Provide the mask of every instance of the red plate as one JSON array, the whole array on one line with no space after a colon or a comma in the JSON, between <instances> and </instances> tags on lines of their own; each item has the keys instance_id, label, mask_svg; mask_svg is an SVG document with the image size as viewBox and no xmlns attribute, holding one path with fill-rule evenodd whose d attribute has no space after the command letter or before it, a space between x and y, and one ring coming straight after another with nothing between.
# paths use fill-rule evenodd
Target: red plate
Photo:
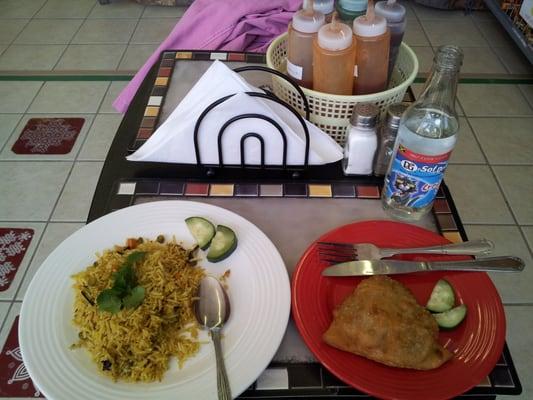
<instances>
[{"instance_id":1,"label":"red plate","mask_svg":"<svg viewBox=\"0 0 533 400\"><path fill-rule=\"evenodd\" d=\"M321 363L341 380L364 392L380 398L419 400L436 399L446 399L462 394L479 383L491 372L502 352L505 339L505 315L499 294L486 273L458 272L426 272L391 276L411 290L420 304L425 304L437 280L445 277L455 289L458 303L465 303L469 309L465 321L456 329L439 334L440 343L454 353L454 357L438 369L427 371L421 371L389 367L356 355L333 348L324 343L321 338L331 323L333 310L356 286L364 278L354 277L335 278L322 276L321 272L327 265L319 261L316 243L312 243L300 260L292 279L292 312L298 328L307 345ZM367 221L343 226L324 235L318 240L369 243L383 247L406 247L425 246L450 243L446 239L435 233L412 225L386 221ZM449 259L458 257L429 256L424 254L423 259ZM422 259L412 255L410 259Z\"/></svg>"}]
</instances>

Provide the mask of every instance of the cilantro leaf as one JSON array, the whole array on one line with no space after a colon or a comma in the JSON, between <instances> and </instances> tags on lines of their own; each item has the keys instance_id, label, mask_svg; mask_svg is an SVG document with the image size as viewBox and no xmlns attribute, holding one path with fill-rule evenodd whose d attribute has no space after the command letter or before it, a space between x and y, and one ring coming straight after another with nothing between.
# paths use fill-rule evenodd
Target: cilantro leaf
<instances>
[{"instance_id":1,"label":"cilantro leaf","mask_svg":"<svg viewBox=\"0 0 533 400\"><path fill-rule=\"evenodd\" d=\"M134 263L141 260L146 254L146 252L135 252L130 254L129 254L125 261L120 268L120 269L113 274L114 280L114 288L121 290L125 292L130 291L133 287L137 286L137 283L133 267Z\"/></svg>"},{"instance_id":2,"label":"cilantro leaf","mask_svg":"<svg viewBox=\"0 0 533 400\"><path fill-rule=\"evenodd\" d=\"M121 300L117 293L114 289L106 289L101 292L97 298L97 303L100 311L107 311L113 313L117 313L121 308Z\"/></svg>"},{"instance_id":3,"label":"cilantro leaf","mask_svg":"<svg viewBox=\"0 0 533 400\"><path fill-rule=\"evenodd\" d=\"M113 273L113 287L110 289L106 289L101 292L97 299L98 306L100 311L107 311L112 313L116 313L122 309L122 307L129 308L134 308L141 304L145 295L145 289L137 285L137 281L133 265L144 258L147 252L134 252L129 254L124 262L118 270Z\"/></svg>"},{"instance_id":4,"label":"cilantro leaf","mask_svg":"<svg viewBox=\"0 0 533 400\"><path fill-rule=\"evenodd\" d=\"M126 266L122 266L118 271L113 274L114 281L113 288L114 289L121 294L122 294L126 293L129 289L129 285L127 279L127 275L124 271L125 267L131 269L131 267Z\"/></svg>"},{"instance_id":5,"label":"cilantro leaf","mask_svg":"<svg viewBox=\"0 0 533 400\"><path fill-rule=\"evenodd\" d=\"M121 268L121 271L124 278L124 280L126 284L127 290L130 290L137 285L135 274L133 267L130 265L126 265Z\"/></svg>"},{"instance_id":6,"label":"cilantro leaf","mask_svg":"<svg viewBox=\"0 0 533 400\"><path fill-rule=\"evenodd\" d=\"M146 252L137 251L137 252L130 253L127 258L125 264L131 265L138 261L142 260L145 257L146 253Z\"/></svg>"},{"instance_id":7,"label":"cilantro leaf","mask_svg":"<svg viewBox=\"0 0 533 400\"><path fill-rule=\"evenodd\" d=\"M139 286L135 286L131 291L130 294L129 294L122 299L122 302L125 308L134 308L140 305L144 299L145 294L145 290L144 287Z\"/></svg>"}]
</instances>

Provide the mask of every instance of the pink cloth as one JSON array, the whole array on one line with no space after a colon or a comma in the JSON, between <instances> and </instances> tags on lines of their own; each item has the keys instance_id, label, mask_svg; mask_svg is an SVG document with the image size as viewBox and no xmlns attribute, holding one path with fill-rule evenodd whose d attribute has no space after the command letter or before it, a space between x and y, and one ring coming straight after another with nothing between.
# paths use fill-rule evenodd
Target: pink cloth
<instances>
[{"instance_id":1,"label":"pink cloth","mask_svg":"<svg viewBox=\"0 0 533 400\"><path fill-rule=\"evenodd\" d=\"M185 50L216 50L264 52L272 40L287 29L288 24L294 12L301 6L302 0L196 0L188 9L169 35L149 58L113 103L114 108L121 113L125 112L149 70L158 59L161 52L168 49Z\"/></svg>"}]
</instances>

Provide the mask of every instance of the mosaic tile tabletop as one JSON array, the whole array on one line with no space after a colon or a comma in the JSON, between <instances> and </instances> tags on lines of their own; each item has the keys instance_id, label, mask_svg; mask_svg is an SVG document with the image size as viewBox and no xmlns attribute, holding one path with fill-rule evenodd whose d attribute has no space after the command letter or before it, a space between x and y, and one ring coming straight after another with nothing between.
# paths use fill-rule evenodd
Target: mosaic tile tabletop
<instances>
[{"instance_id":1,"label":"mosaic tile tabletop","mask_svg":"<svg viewBox=\"0 0 533 400\"><path fill-rule=\"evenodd\" d=\"M223 207L238 213L258 226L274 243L280 252L290 273L309 242L309 237L315 238L331 227L357 220L386 218L379 205L381 189L380 185L343 182L326 183L296 182L275 183L227 182L213 183L176 180L141 179L118 181L108 203L108 211L146 202L179 199L205 202ZM319 364L313 361L313 355L303 350L295 350L300 339L298 333L289 325L288 331L271 365L240 398L246 399L270 397L307 398L315 395L321 398L368 397L338 380ZM469 398L494 398L495 393L518 394L521 388L509 351L506 347L494 371L468 393ZM431 214L418 225L437 231L452 242L460 242L467 239L447 189L440 189ZM277 220L283 220L286 227L282 232L268 221L275 215ZM292 230L292 226L305 227L309 231L302 237L297 237ZM305 223L312 218L313 224ZM320 209L320 215L315 214Z\"/></svg>"},{"instance_id":2,"label":"mosaic tile tabletop","mask_svg":"<svg viewBox=\"0 0 533 400\"><path fill-rule=\"evenodd\" d=\"M117 182L108 204L109 211L144 202L174 199L183 199L215 203L230 209L238 202L246 205L241 214L246 218L253 220L249 214L254 207L262 207L267 200L277 211L286 202L291 202L301 210L281 216L285 221L298 220L297 214L303 211L311 215L319 208L324 215L329 215L327 209L333 206L343 212L330 223L337 225L345 221L345 210L353 210L355 219L376 212L376 205L380 196L380 186L371 184L298 182L278 183L229 182L217 183L191 182L180 180L146 180L128 180ZM313 359L310 353L299 350L299 354L294 352L295 336L283 341L271 364L250 388L239 397L249 399L270 397L307 398L318 395L322 398L337 398L341 397L364 398L368 396L348 386L337 379ZM8 334L0 355L0 397L19 398L43 397L38 388L34 386L23 364L17 338L18 320L17 316L10 324ZM493 371L468 394L468 398L485 399L494 398L495 393L513 394L521 389L507 346L504 352ZM465 237L461 223L449 198L446 190L440 190L431 216L422 223L426 228L439 231L452 242L461 242ZM4 263L15 265L20 262L32 238L32 229L2 228L0 232L0 256ZM266 234L272 238L282 255L292 252L295 258L284 258L287 265L295 264L301 251L294 251L295 247L308 245L308 238L288 240L276 240L273 233L265 230ZM262 230L270 215L268 206L259 218L256 216L254 221ZM8 282L16 272L9 267L5 276ZM305 362L287 362L287 350L290 358L299 358ZM292 327L292 335L298 335Z\"/></svg>"},{"instance_id":3,"label":"mosaic tile tabletop","mask_svg":"<svg viewBox=\"0 0 533 400\"><path fill-rule=\"evenodd\" d=\"M299 215L306 215L308 220L321 217L316 211L334 217L321 219L336 226L355 220L381 217L379 203L381 189L379 185L347 182L264 182L242 181L210 182L181 179L124 179L116 182L107 204L106 213L143 202L177 199L208 202L233 210L256 223L262 229L269 224L270 213L283 210L283 220L306 225L306 221L299 219ZM283 342L272 363L240 398L369 398L365 394L353 389L337 379L313 359L313 355L293 344L300 340L294 328L289 325L289 332L294 335ZM168 51L163 53L161 62L130 151L136 149L149 138L165 115L165 99L173 89L170 84L174 67L179 61L192 60L206 63L218 59L228 62L264 64L264 55L252 55L243 53ZM29 377L22 361L17 337L18 317L11 311L14 319L6 320L3 332L8 332L0 354L0 398L29 398L42 396ZM15 145L21 151L70 151L83 122L75 135L76 125L72 120L69 128L59 128L51 136L47 125L36 129L38 124L58 124L58 121L34 121L34 125L28 124ZM498 394L518 394L522 389L507 346L492 372L470 392L464 398L489 399ZM0 233L0 257L4 257L0 266L0 280L7 288L17 273L16 266L24 256L24 250L31 241L33 232L29 229L4 228ZM439 232L451 242L461 242L467 238L448 191L440 190L432 212L420 225ZM287 239L265 229L265 233L272 238L290 269L309 242L307 237ZM264 207L261 213L255 211L267 202L273 207ZM39 135L30 133L39 129L46 133ZM36 137L46 137L43 144ZM285 207L292 203L292 211ZM311 230L308 235L319 235ZM338 214L331 213L337 207Z\"/></svg>"}]
</instances>

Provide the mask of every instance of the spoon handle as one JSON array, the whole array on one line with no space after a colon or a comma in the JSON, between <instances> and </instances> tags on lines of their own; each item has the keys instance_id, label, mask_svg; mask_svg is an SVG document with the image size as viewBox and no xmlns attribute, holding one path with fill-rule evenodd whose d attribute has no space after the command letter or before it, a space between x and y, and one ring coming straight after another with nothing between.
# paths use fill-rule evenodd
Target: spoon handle
<instances>
[{"instance_id":1,"label":"spoon handle","mask_svg":"<svg viewBox=\"0 0 533 400\"><path fill-rule=\"evenodd\" d=\"M221 334L220 329L212 329L211 334L215 349L216 360L217 374L217 382L218 400L230 400L232 399L230 387L226 371L222 352L221 343Z\"/></svg>"}]
</instances>

